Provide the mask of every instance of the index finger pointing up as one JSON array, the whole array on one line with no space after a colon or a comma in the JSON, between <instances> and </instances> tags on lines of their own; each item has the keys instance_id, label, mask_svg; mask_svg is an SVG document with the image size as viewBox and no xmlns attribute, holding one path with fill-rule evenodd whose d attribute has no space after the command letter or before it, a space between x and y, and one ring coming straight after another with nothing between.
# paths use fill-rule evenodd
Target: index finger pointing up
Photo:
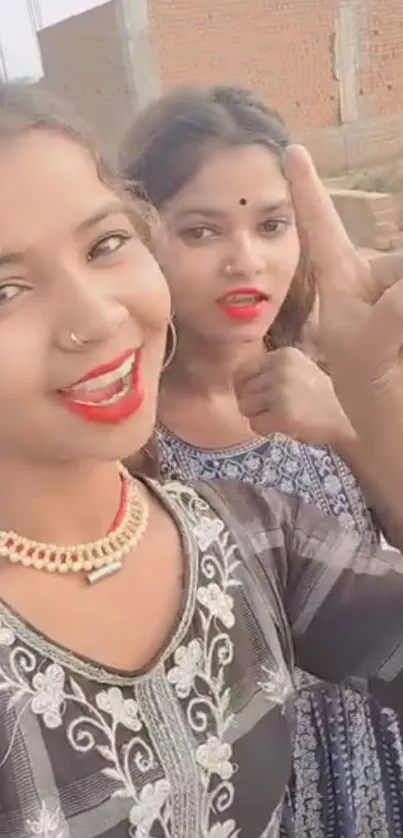
<instances>
[{"instance_id":1,"label":"index finger pointing up","mask_svg":"<svg viewBox=\"0 0 403 838\"><path fill-rule=\"evenodd\" d=\"M310 258L319 286L319 292L324 294L343 291L354 294L354 289L351 284L358 257L354 247L347 234L331 199L316 170L309 154L301 145L290 145L286 152L285 159L285 170L292 197L298 228L308 248Z\"/></svg>"}]
</instances>

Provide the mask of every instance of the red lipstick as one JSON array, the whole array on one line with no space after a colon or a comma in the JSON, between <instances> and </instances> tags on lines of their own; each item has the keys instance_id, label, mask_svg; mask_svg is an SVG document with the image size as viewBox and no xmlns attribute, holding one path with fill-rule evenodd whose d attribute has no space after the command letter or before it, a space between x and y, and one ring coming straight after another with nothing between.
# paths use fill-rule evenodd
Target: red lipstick
<instances>
[{"instance_id":1,"label":"red lipstick","mask_svg":"<svg viewBox=\"0 0 403 838\"><path fill-rule=\"evenodd\" d=\"M222 297L218 300L218 304L229 318L238 321L249 322L255 320L261 315L262 307L269 302L269 297L258 289L251 287L246 287L242 288L235 288L229 291Z\"/></svg>"},{"instance_id":2,"label":"red lipstick","mask_svg":"<svg viewBox=\"0 0 403 838\"><path fill-rule=\"evenodd\" d=\"M65 389L58 391L59 396L63 402L64 406L88 422L113 425L121 423L135 414L143 402L144 394L141 376L141 350L130 349L111 361L92 370L77 382Z\"/></svg>"}]
</instances>

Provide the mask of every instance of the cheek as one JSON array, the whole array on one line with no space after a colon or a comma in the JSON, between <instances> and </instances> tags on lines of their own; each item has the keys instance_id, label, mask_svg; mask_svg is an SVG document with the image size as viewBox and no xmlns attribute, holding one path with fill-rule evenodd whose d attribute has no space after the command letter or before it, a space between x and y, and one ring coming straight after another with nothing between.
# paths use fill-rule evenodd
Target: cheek
<instances>
[{"instance_id":1,"label":"cheek","mask_svg":"<svg viewBox=\"0 0 403 838\"><path fill-rule=\"evenodd\" d=\"M291 227L288 232L284 246L284 269L293 277L296 271L300 259L301 251L300 243L297 231L295 227Z\"/></svg>"},{"instance_id":2,"label":"cheek","mask_svg":"<svg viewBox=\"0 0 403 838\"><path fill-rule=\"evenodd\" d=\"M16 439L35 435L38 415L42 413L45 398L50 389L49 350L49 335L44 332L43 326L31 310L30 322L22 316L11 317L9 323L0 320L0 357L4 359L0 366L0 435L2 447L8 439Z\"/></svg>"},{"instance_id":3,"label":"cheek","mask_svg":"<svg viewBox=\"0 0 403 838\"><path fill-rule=\"evenodd\" d=\"M212 274L209 263L206 264L206 255L202 248L196 249L190 248L178 239L171 239L160 246L157 251L157 256L161 270L164 274L169 287L172 300L172 308L177 313L181 310L188 311L196 306L198 301L208 290L208 281Z\"/></svg>"},{"instance_id":4,"label":"cheek","mask_svg":"<svg viewBox=\"0 0 403 838\"><path fill-rule=\"evenodd\" d=\"M299 239L296 230L291 228L287 234L282 240L278 242L277 261L277 266L278 276L281 282L282 287L286 294L298 267L301 251Z\"/></svg>"},{"instance_id":5,"label":"cheek","mask_svg":"<svg viewBox=\"0 0 403 838\"><path fill-rule=\"evenodd\" d=\"M28 381L42 379L46 376L47 368L46 362L49 362L49 349L52 339L52 332L49 326L49 315L42 305L36 301L31 301L27 294L27 298L22 300L21 304L4 316L0 316L0 357L2 361L0 365L0 398L7 381L9 390L14 383L16 390L25 387Z\"/></svg>"},{"instance_id":6,"label":"cheek","mask_svg":"<svg viewBox=\"0 0 403 838\"><path fill-rule=\"evenodd\" d=\"M138 282L134 283L131 279L131 299L130 304L133 320L139 324L142 330L144 339L143 370L145 391L151 404L156 399L159 377L165 353L167 330L172 308L171 297L167 281L156 260L147 250L143 260L141 271L139 265L137 272Z\"/></svg>"},{"instance_id":7,"label":"cheek","mask_svg":"<svg viewBox=\"0 0 403 838\"><path fill-rule=\"evenodd\" d=\"M180 264L180 249L178 240L166 234L160 236L156 243L155 250L155 257L161 270L170 285L170 282L173 266L179 262Z\"/></svg>"},{"instance_id":8,"label":"cheek","mask_svg":"<svg viewBox=\"0 0 403 838\"><path fill-rule=\"evenodd\" d=\"M152 402L157 399L159 380L163 367L166 350L167 331L165 330L153 336L152 340L148 341L144 348L143 357L143 387L148 399Z\"/></svg>"},{"instance_id":9,"label":"cheek","mask_svg":"<svg viewBox=\"0 0 403 838\"><path fill-rule=\"evenodd\" d=\"M167 281L156 260L149 251L145 250L141 263L137 264L135 269L131 268L127 283L127 290L130 308L133 318L143 323L146 328L151 329L155 332L165 332L171 311L171 297Z\"/></svg>"}]
</instances>

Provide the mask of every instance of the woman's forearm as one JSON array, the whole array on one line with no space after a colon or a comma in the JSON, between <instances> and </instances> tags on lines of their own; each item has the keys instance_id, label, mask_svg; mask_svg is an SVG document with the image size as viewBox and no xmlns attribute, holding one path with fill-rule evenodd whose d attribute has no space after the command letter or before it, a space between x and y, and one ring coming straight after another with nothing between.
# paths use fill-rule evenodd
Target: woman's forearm
<instances>
[{"instance_id":1,"label":"woman's forearm","mask_svg":"<svg viewBox=\"0 0 403 838\"><path fill-rule=\"evenodd\" d=\"M397 450L392 450L381 429L378 442L374 441L372 445L365 444L361 441L346 416L346 421L338 439L334 443L335 449L346 462L355 476L362 489L368 504L375 511L380 524L389 543L402 549L403 545L403 487L399 487L399 483L395 478L400 472L396 459L403 460L403 445ZM393 471L390 465L393 458Z\"/></svg>"}]
</instances>

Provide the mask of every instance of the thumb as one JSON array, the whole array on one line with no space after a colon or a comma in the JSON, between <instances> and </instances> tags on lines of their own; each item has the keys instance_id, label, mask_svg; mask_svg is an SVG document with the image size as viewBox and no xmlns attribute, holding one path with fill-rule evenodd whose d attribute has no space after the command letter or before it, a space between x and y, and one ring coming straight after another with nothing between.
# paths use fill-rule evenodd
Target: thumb
<instances>
[{"instance_id":1,"label":"thumb","mask_svg":"<svg viewBox=\"0 0 403 838\"><path fill-rule=\"evenodd\" d=\"M318 174L309 153L300 145L290 145L285 154L285 172L289 183L298 229L307 248L318 286L318 290L322 305L337 298L337 310L344 296L367 300L370 271L366 262L357 252L347 233L328 192Z\"/></svg>"},{"instance_id":2,"label":"thumb","mask_svg":"<svg viewBox=\"0 0 403 838\"><path fill-rule=\"evenodd\" d=\"M403 347L403 278L383 292L374 307L371 326L372 344L372 350L377 355L379 370L387 370L392 364L397 362Z\"/></svg>"},{"instance_id":3,"label":"thumb","mask_svg":"<svg viewBox=\"0 0 403 838\"><path fill-rule=\"evenodd\" d=\"M350 240L328 193L317 173L309 155L303 146L290 146L286 154L285 164L296 215L297 225L308 247L313 269L317 280L321 312L326 328L324 338L329 338L333 327L337 334L342 325L345 332L358 327L368 305L376 308L371 317L372 339L377 342L380 355L390 358L403 344L403 282L403 251L379 255L369 261L359 254Z\"/></svg>"},{"instance_id":4,"label":"thumb","mask_svg":"<svg viewBox=\"0 0 403 838\"><path fill-rule=\"evenodd\" d=\"M374 303L387 290L397 285L403 278L403 250L399 250L392 253L381 254L374 257L369 260L373 281ZM396 290L397 298L402 292Z\"/></svg>"},{"instance_id":5,"label":"thumb","mask_svg":"<svg viewBox=\"0 0 403 838\"><path fill-rule=\"evenodd\" d=\"M267 374L272 366L273 357L276 353L274 352L265 354L263 361L261 358L250 359L240 365L236 371L234 377L234 383L236 394L241 395L244 390L248 388L248 384L253 387L253 383L263 375L261 374Z\"/></svg>"}]
</instances>

